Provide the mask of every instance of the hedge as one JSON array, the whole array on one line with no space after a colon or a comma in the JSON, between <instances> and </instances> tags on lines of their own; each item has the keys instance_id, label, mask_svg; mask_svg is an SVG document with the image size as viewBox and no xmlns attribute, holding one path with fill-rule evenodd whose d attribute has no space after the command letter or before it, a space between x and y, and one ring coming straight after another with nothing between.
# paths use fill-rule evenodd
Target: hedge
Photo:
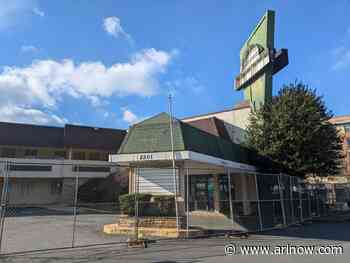
<instances>
[{"instance_id":1,"label":"hedge","mask_svg":"<svg viewBox=\"0 0 350 263\"><path fill-rule=\"evenodd\" d=\"M132 193L134 194L126 194L119 197L121 212L130 216L135 216L135 196L138 201L138 216L142 217L143 216L176 216L175 210L175 206L174 197L166 195L158 196L153 196L150 194Z\"/></svg>"}]
</instances>

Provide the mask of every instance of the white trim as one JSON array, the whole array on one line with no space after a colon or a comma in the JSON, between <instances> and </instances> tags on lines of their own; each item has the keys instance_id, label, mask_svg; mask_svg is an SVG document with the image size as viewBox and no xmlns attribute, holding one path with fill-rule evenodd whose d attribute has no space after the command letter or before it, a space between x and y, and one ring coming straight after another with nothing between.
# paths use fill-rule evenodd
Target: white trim
<instances>
[{"instance_id":1,"label":"white trim","mask_svg":"<svg viewBox=\"0 0 350 263\"><path fill-rule=\"evenodd\" d=\"M189 160L218 166L228 168L234 169L243 170L255 171L257 167L237 162L226 160L219 158L191 151L176 151L175 154L175 161ZM172 152L156 152L154 153L148 153L126 154L118 154L110 155L109 160L115 163L122 165L129 165L132 163L148 163L154 161L172 161Z\"/></svg>"},{"instance_id":2,"label":"white trim","mask_svg":"<svg viewBox=\"0 0 350 263\"><path fill-rule=\"evenodd\" d=\"M110 172L73 172L73 166L94 166L98 167L100 166L111 167L111 172L118 171L117 170L118 168L116 163L105 161L76 160L40 159L13 158L12 158L0 158L0 168L7 162L14 165L29 165L48 166L52 167L50 171L9 171L9 177L12 178L75 178L78 173L80 178L104 178L108 176ZM0 178L4 176L0 173Z\"/></svg>"}]
</instances>

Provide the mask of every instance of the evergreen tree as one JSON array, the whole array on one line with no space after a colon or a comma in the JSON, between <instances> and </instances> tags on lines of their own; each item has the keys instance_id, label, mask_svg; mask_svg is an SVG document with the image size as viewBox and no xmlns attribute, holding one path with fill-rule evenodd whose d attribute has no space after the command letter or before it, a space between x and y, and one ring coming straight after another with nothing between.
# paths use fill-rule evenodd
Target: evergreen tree
<instances>
[{"instance_id":1,"label":"evergreen tree","mask_svg":"<svg viewBox=\"0 0 350 263\"><path fill-rule=\"evenodd\" d=\"M250 124L247 130L247 140L248 146L254 149L263 155L280 164L288 170L293 171L296 175L303 176L307 174L322 176L336 174L340 167L342 155L341 151L342 147L342 141L335 126L329 123L329 119L334 116L326 107L322 97L316 95L315 90L312 90L302 83L294 83L283 87L270 103L261 106L261 108L251 114L250 119Z\"/></svg>"}]
</instances>

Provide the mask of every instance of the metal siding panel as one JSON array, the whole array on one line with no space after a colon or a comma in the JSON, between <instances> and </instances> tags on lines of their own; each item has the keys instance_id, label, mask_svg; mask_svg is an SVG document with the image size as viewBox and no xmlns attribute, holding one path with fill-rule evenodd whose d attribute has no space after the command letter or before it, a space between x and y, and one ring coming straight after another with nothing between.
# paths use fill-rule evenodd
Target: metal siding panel
<instances>
[{"instance_id":1,"label":"metal siding panel","mask_svg":"<svg viewBox=\"0 0 350 263\"><path fill-rule=\"evenodd\" d=\"M160 169L140 168L139 171L139 192L142 193L165 194L174 194L174 186L173 169ZM176 175L178 179L178 171L176 171Z\"/></svg>"}]
</instances>

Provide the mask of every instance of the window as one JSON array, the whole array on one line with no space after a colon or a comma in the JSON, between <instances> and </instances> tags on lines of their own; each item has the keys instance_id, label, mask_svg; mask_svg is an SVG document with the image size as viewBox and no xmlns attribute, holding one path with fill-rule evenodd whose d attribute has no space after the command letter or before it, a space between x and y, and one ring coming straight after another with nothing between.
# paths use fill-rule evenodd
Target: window
<instances>
[{"instance_id":1,"label":"window","mask_svg":"<svg viewBox=\"0 0 350 263\"><path fill-rule=\"evenodd\" d=\"M1 157L11 158L15 158L16 156L16 149L14 148L3 148L2 150Z\"/></svg>"},{"instance_id":2,"label":"window","mask_svg":"<svg viewBox=\"0 0 350 263\"><path fill-rule=\"evenodd\" d=\"M25 152L25 157L36 157L38 153L39 152L35 149L26 149Z\"/></svg>"},{"instance_id":3,"label":"window","mask_svg":"<svg viewBox=\"0 0 350 263\"><path fill-rule=\"evenodd\" d=\"M73 172L98 172L105 173L110 172L110 167L98 166L73 166Z\"/></svg>"},{"instance_id":4,"label":"window","mask_svg":"<svg viewBox=\"0 0 350 263\"><path fill-rule=\"evenodd\" d=\"M93 152L89 153L89 160L100 160L100 153L98 152Z\"/></svg>"},{"instance_id":5,"label":"window","mask_svg":"<svg viewBox=\"0 0 350 263\"><path fill-rule=\"evenodd\" d=\"M76 160L85 160L85 152L73 152L73 158L71 159Z\"/></svg>"},{"instance_id":6,"label":"window","mask_svg":"<svg viewBox=\"0 0 350 263\"><path fill-rule=\"evenodd\" d=\"M40 165L26 165L23 164L19 165L10 165L10 171L15 171L32 172L47 172L52 171L52 166Z\"/></svg>"}]
</instances>

